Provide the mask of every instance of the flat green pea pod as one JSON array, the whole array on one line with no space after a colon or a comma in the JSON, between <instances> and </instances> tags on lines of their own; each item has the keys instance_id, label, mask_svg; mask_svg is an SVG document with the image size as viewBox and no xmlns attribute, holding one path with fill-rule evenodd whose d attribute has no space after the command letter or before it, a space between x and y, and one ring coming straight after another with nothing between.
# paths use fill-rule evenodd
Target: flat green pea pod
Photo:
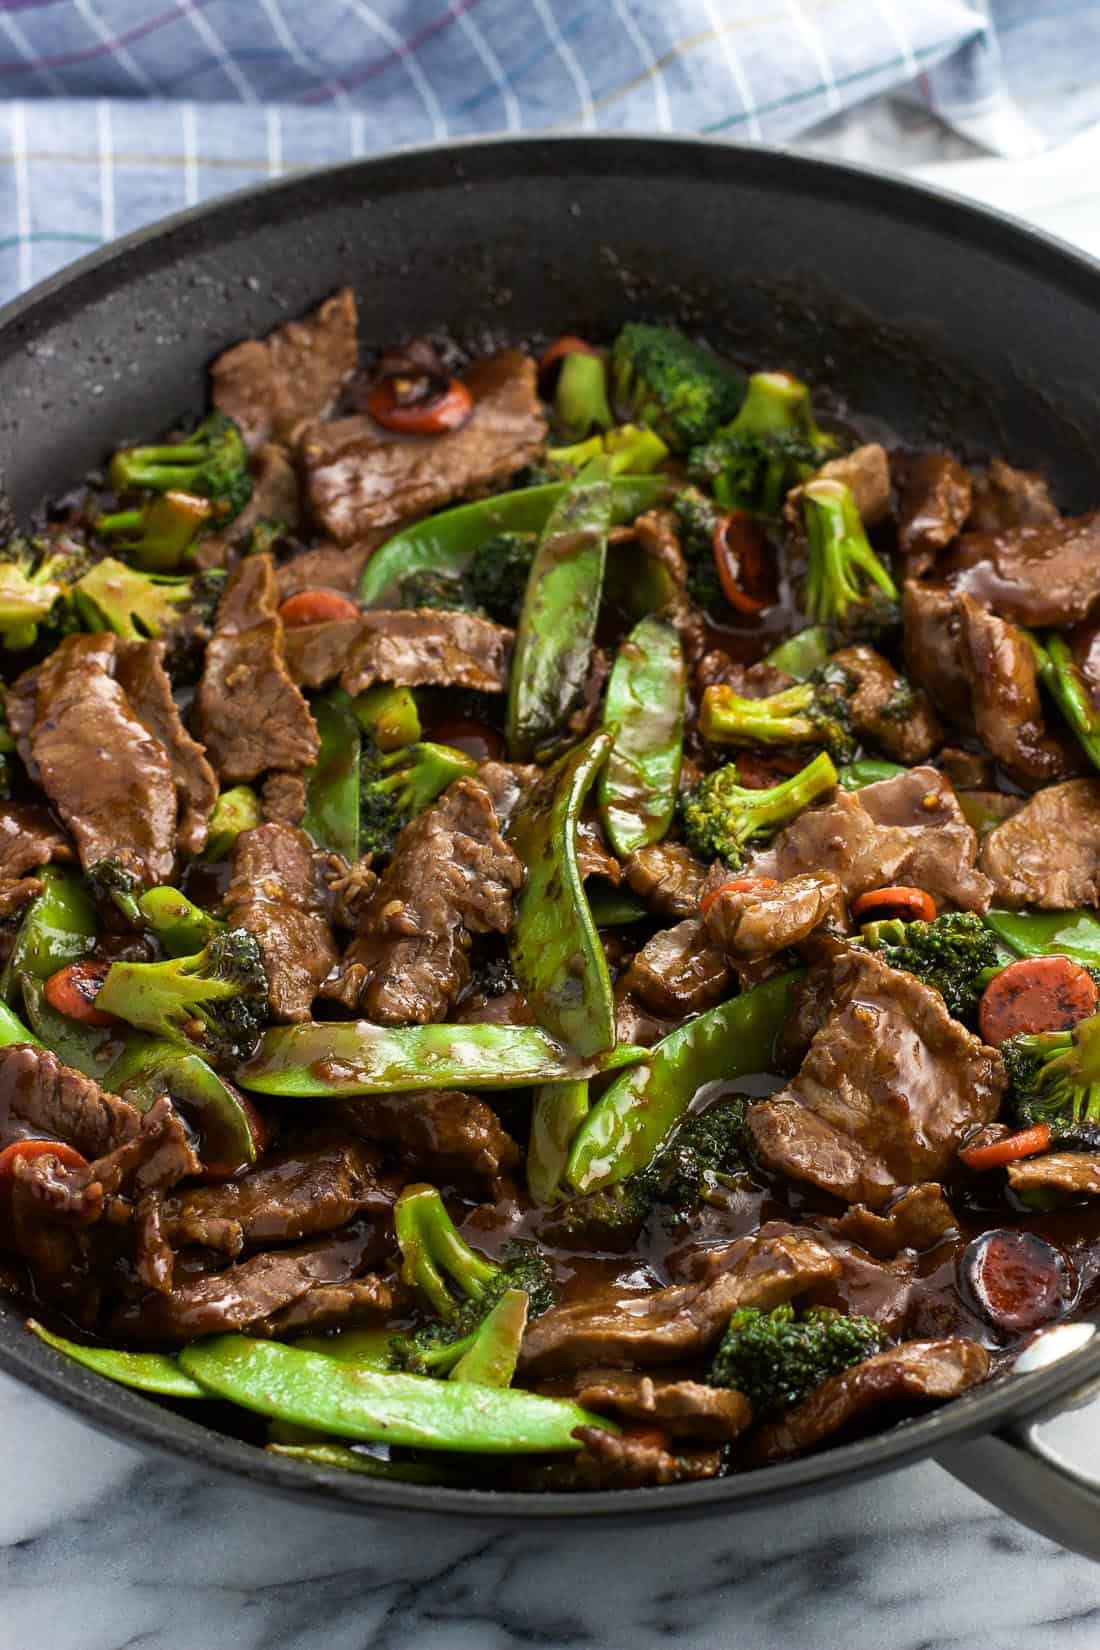
<instances>
[{"instance_id":1,"label":"flat green pea pod","mask_svg":"<svg viewBox=\"0 0 1100 1650\"><path fill-rule=\"evenodd\" d=\"M257 1161L258 1145L252 1116L244 1098L197 1053L186 1052L169 1042L132 1034L123 1051L102 1077L105 1086L145 1112L164 1091L199 1130L201 1160L206 1171L232 1177Z\"/></svg>"},{"instance_id":2,"label":"flat green pea pod","mask_svg":"<svg viewBox=\"0 0 1100 1650\"><path fill-rule=\"evenodd\" d=\"M848 791L856 791L864 787L896 776L907 771L903 766L889 761L874 759L862 759L837 768L837 780L840 787Z\"/></svg>"},{"instance_id":3,"label":"flat green pea pod","mask_svg":"<svg viewBox=\"0 0 1100 1650\"><path fill-rule=\"evenodd\" d=\"M259 1414L357 1440L448 1451L505 1454L577 1451L574 1428L589 1425L618 1430L569 1401L547 1398L525 1391L363 1368L279 1344L226 1335L191 1344L180 1353L181 1368L210 1393Z\"/></svg>"},{"instance_id":4,"label":"flat green pea pod","mask_svg":"<svg viewBox=\"0 0 1100 1650\"><path fill-rule=\"evenodd\" d=\"M1051 954L1064 955L1089 968L1100 967L1100 919L1087 908L1049 913L1035 913L989 910L982 919L1003 944L1019 958Z\"/></svg>"},{"instance_id":5,"label":"flat green pea pod","mask_svg":"<svg viewBox=\"0 0 1100 1650\"><path fill-rule=\"evenodd\" d=\"M84 957L94 946L96 931L94 908L81 879L77 873L50 865L38 872L43 884L42 892L32 901L22 920L11 955L4 972L2 996L11 1002L25 975L43 981L63 967Z\"/></svg>"},{"instance_id":6,"label":"flat green pea pod","mask_svg":"<svg viewBox=\"0 0 1100 1650\"><path fill-rule=\"evenodd\" d=\"M829 655L828 636L826 629L819 624L806 628L780 643L765 656L764 663L784 672L796 681L807 681L819 667L826 663Z\"/></svg>"},{"instance_id":7,"label":"flat green pea pod","mask_svg":"<svg viewBox=\"0 0 1100 1650\"><path fill-rule=\"evenodd\" d=\"M15 1014L4 1002L0 1001L0 1046L7 1046L18 1043L38 1044L40 1040Z\"/></svg>"},{"instance_id":8,"label":"flat green pea pod","mask_svg":"<svg viewBox=\"0 0 1100 1650\"><path fill-rule=\"evenodd\" d=\"M504 1388L510 1386L518 1363L521 1345L528 1318L529 1298L525 1290L511 1289L505 1292L478 1328L472 1344L449 1372L448 1380Z\"/></svg>"},{"instance_id":9,"label":"flat green pea pod","mask_svg":"<svg viewBox=\"0 0 1100 1650\"><path fill-rule=\"evenodd\" d=\"M460 574L482 542L502 533L540 533L572 483L555 483L501 494L432 516L398 533L373 554L360 580L359 599L364 606L383 606L404 577L426 569L454 575ZM660 476L620 478L612 482L612 524L626 524L658 503L669 489L668 478Z\"/></svg>"},{"instance_id":10,"label":"flat green pea pod","mask_svg":"<svg viewBox=\"0 0 1100 1650\"><path fill-rule=\"evenodd\" d=\"M599 779L600 816L614 851L621 857L665 837L675 810L682 756L686 678L683 650L676 628L656 617L644 617L619 648L608 685L603 723L616 728L614 743Z\"/></svg>"},{"instance_id":11,"label":"flat green pea pod","mask_svg":"<svg viewBox=\"0 0 1100 1650\"><path fill-rule=\"evenodd\" d=\"M506 731L509 754L514 760L545 760L561 742L570 716L581 701L588 678L607 556L607 536L611 521L611 484L599 471L599 459L567 488L546 524L533 561L518 622L509 682Z\"/></svg>"},{"instance_id":12,"label":"flat green pea pod","mask_svg":"<svg viewBox=\"0 0 1100 1650\"><path fill-rule=\"evenodd\" d=\"M152 888L138 897L137 904L140 916L153 930L164 949L171 957L191 956L202 949L214 935L226 926L195 904L178 889L166 885Z\"/></svg>"},{"instance_id":13,"label":"flat green pea pod","mask_svg":"<svg viewBox=\"0 0 1100 1650\"><path fill-rule=\"evenodd\" d=\"M563 1183L569 1153L577 1133L589 1112L589 1084L585 1078L571 1082L539 1085L534 1094L526 1159L527 1190L538 1204L549 1205L568 1195Z\"/></svg>"},{"instance_id":14,"label":"flat green pea pod","mask_svg":"<svg viewBox=\"0 0 1100 1650\"><path fill-rule=\"evenodd\" d=\"M22 981L22 1003L24 1014L38 1041L53 1051L63 1063L98 1081L104 1081L106 1072L126 1045L126 1028L117 1026L101 1027L88 1026L58 1012L46 1001L44 981L26 973Z\"/></svg>"},{"instance_id":15,"label":"flat green pea pod","mask_svg":"<svg viewBox=\"0 0 1100 1650\"><path fill-rule=\"evenodd\" d=\"M602 1095L580 1127L570 1152L564 1178L577 1193L590 1193L645 1170L671 1128L685 1114L697 1092L706 1084L769 1070L774 1058L774 1045L789 1015L791 987L803 976L800 969L769 980L751 990L696 1017L655 1045L647 1062L624 1072Z\"/></svg>"},{"instance_id":16,"label":"flat green pea pod","mask_svg":"<svg viewBox=\"0 0 1100 1650\"><path fill-rule=\"evenodd\" d=\"M307 773L307 808L301 824L320 849L341 854L351 864L359 857L360 813L360 760L362 735L351 697L341 689L336 688L313 698L310 708L321 740L318 761Z\"/></svg>"},{"instance_id":17,"label":"flat green pea pod","mask_svg":"<svg viewBox=\"0 0 1100 1650\"><path fill-rule=\"evenodd\" d=\"M341 1470L381 1480L427 1484L458 1483L463 1481L459 1475L440 1466L423 1462L386 1460L357 1451L348 1446L326 1442L288 1445L271 1442L265 1446L266 1453L310 1465Z\"/></svg>"},{"instance_id":18,"label":"flat green pea pod","mask_svg":"<svg viewBox=\"0 0 1100 1650\"><path fill-rule=\"evenodd\" d=\"M338 1098L374 1093L423 1091L431 1088L507 1089L547 1081L562 1081L592 1069L541 1027L481 1024L386 1027L365 1021L343 1022L311 1022L272 1028L264 1034L258 1053L237 1071L235 1080L251 1092L297 1098Z\"/></svg>"},{"instance_id":19,"label":"flat green pea pod","mask_svg":"<svg viewBox=\"0 0 1100 1650\"><path fill-rule=\"evenodd\" d=\"M27 1319L27 1326L39 1339L81 1365L122 1385L147 1392L175 1398L205 1398L207 1391L184 1373L175 1357L159 1353L138 1353L76 1343L54 1334L34 1319Z\"/></svg>"},{"instance_id":20,"label":"flat green pea pod","mask_svg":"<svg viewBox=\"0 0 1100 1650\"><path fill-rule=\"evenodd\" d=\"M576 853L576 830L584 800L611 748L614 733L607 729L596 732L564 757L529 790L511 826L509 840L528 870L525 886L518 897L510 947L512 969L538 1023L585 1058L615 1047L615 1014L607 962L586 897Z\"/></svg>"},{"instance_id":21,"label":"flat green pea pod","mask_svg":"<svg viewBox=\"0 0 1100 1650\"><path fill-rule=\"evenodd\" d=\"M297 1349L317 1353L335 1358L339 1361L382 1370L393 1368L393 1356L394 1330L382 1329L354 1329L339 1331L330 1335L308 1335L297 1338L293 1344Z\"/></svg>"},{"instance_id":22,"label":"flat green pea pod","mask_svg":"<svg viewBox=\"0 0 1100 1650\"><path fill-rule=\"evenodd\" d=\"M585 888L592 917L598 928L604 928L628 925L646 920L651 916L645 904L628 890L612 887L605 883L597 883Z\"/></svg>"}]
</instances>

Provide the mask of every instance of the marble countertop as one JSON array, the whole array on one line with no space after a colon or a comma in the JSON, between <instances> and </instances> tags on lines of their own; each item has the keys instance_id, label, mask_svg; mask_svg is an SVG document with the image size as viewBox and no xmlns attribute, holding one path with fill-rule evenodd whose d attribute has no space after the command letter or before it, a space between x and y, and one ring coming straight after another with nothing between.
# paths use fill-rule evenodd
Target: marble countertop
<instances>
[{"instance_id":1,"label":"marble countertop","mask_svg":"<svg viewBox=\"0 0 1100 1650\"><path fill-rule=\"evenodd\" d=\"M66 1412L0 1377L0 1434L5 1440L4 1494L0 1495L0 1650L398 1650L657 1650L949 1650L1095 1650L1100 1641L1100 1569L1021 1528L930 1464L787 1506L713 1520L626 1530L487 1529L482 1526L355 1517L279 1499L139 1453L94 1433ZM899 151L894 117L887 159L937 183L1004 207L1100 255L1100 133L1086 135L1056 154L1017 163L988 159L912 119ZM875 158L875 128L838 129L814 148L859 159ZM1096 1430L1096 1407L1063 1424L1086 1439Z\"/></svg>"}]
</instances>

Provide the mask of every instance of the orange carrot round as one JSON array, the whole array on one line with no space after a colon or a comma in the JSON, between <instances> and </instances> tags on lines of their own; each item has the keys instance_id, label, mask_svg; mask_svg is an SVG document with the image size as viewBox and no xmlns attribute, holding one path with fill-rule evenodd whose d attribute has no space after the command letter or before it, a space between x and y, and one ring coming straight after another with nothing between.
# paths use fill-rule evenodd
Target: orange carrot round
<instances>
[{"instance_id":1,"label":"orange carrot round","mask_svg":"<svg viewBox=\"0 0 1100 1650\"><path fill-rule=\"evenodd\" d=\"M897 917L907 920L932 921L938 913L934 899L924 890L906 885L896 885L868 891L857 897L852 906L852 913L855 918L876 920L889 917Z\"/></svg>"},{"instance_id":2,"label":"orange carrot round","mask_svg":"<svg viewBox=\"0 0 1100 1650\"><path fill-rule=\"evenodd\" d=\"M358 618L362 610L348 597L323 589L304 589L286 599L279 608L279 616L286 628L297 628L305 626Z\"/></svg>"},{"instance_id":3,"label":"orange carrot round","mask_svg":"<svg viewBox=\"0 0 1100 1650\"><path fill-rule=\"evenodd\" d=\"M368 413L379 424L397 434L436 435L459 429L471 416L474 405L471 393L462 381L454 377L444 380L426 379L427 389L419 388L425 380L399 376L381 379L370 391L366 403Z\"/></svg>"},{"instance_id":4,"label":"orange carrot round","mask_svg":"<svg viewBox=\"0 0 1100 1650\"><path fill-rule=\"evenodd\" d=\"M1030 1127L987 1144L963 1148L958 1153L959 1160L966 1168L978 1172L984 1172L1030 1156L1037 1155L1049 1149L1051 1134L1049 1124L1044 1121Z\"/></svg>"},{"instance_id":5,"label":"orange carrot round","mask_svg":"<svg viewBox=\"0 0 1100 1650\"><path fill-rule=\"evenodd\" d=\"M74 1148L58 1140L38 1138L13 1141L0 1152L0 1181L9 1180L14 1176L14 1164L19 1157L30 1159L45 1155L54 1155L63 1166L76 1168L87 1167L87 1160Z\"/></svg>"},{"instance_id":6,"label":"orange carrot round","mask_svg":"<svg viewBox=\"0 0 1100 1650\"><path fill-rule=\"evenodd\" d=\"M109 970L110 964L105 962L82 961L68 965L50 976L46 981L44 990L47 1003L58 1013L88 1026L105 1027L115 1023L114 1017L96 1008L96 998Z\"/></svg>"},{"instance_id":7,"label":"orange carrot round","mask_svg":"<svg viewBox=\"0 0 1100 1650\"><path fill-rule=\"evenodd\" d=\"M1009 964L986 987L979 1006L979 1028L984 1041L995 1047L1014 1035L1067 1030L1097 1011L1098 987L1086 968L1066 957L1056 955L1021 959Z\"/></svg>"}]
</instances>

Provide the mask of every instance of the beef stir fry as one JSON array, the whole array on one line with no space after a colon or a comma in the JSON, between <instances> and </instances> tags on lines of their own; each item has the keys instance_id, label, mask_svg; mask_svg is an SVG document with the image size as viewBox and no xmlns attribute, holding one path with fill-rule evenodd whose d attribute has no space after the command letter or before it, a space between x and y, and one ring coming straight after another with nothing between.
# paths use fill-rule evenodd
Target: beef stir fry
<instances>
[{"instance_id":1,"label":"beef stir fry","mask_svg":"<svg viewBox=\"0 0 1100 1650\"><path fill-rule=\"evenodd\" d=\"M0 1243L31 1329L73 1359L166 1400L238 1414L241 1435L290 1457L378 1477L536 1490L657 1485L740 1472L902 1420L995 1377L1042 1326L1094 1306L1100 1262L1100 516L1063 517L1038 475L868 442L784 370L745 372L677 329L632 321L605 349L575 337L471 360L449 341L415 339L365 358L347 290L308 316L215 361L208 416L149 445L134 445L0 554L0 628L5 684L0 816Z\"/></svg>"}]
</instances>

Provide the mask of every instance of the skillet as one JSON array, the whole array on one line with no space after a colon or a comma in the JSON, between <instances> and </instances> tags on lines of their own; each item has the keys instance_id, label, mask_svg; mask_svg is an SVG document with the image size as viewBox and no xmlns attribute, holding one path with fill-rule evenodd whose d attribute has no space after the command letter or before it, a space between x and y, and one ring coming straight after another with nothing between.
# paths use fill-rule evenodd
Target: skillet
<instances>
[{"instance_id":1,"label":"skillet","mask_svg":"<svg viewBox=\"0 0 1100 1650\"><path fill-rule=\"evenodd\" d=\"M82 260L0 312L0 461L17 518L61 493L116 445L203 408L209 358L244 336L264 333L346 282L356 288L365 336L382 340L437 328L474 343L565 330L606 334L631 315L676 318L749 360L783 366L844 397L889 434L916 443L949 442L969 459L997 450L1048 475L1062 508L1080 511L1100 499L1100 409L1093 364L1100 356L1100 266L1030 229L943 195L834 163L699 141L617 137L490 141L413 151L294 178L179 215ZM385 1483L280 1460L72 1364L24 1331L21 1311L0 1297L0 1368L115 1434L271 1488L351 1507L484 1518L649 1520L719 1513L872 1475L932 1454L980 1493L1065 1545L1100 1559L1100 1483L1061 1459L1042 1431L1045 1419L1084 1399L1100 1377L1100 1339L1087 1324L1048 1331L1046 1367L1001 1378L928 1416L803 1460L714 1481L635 1491L529 1495Z\"/></svg>"}]
</instances>

